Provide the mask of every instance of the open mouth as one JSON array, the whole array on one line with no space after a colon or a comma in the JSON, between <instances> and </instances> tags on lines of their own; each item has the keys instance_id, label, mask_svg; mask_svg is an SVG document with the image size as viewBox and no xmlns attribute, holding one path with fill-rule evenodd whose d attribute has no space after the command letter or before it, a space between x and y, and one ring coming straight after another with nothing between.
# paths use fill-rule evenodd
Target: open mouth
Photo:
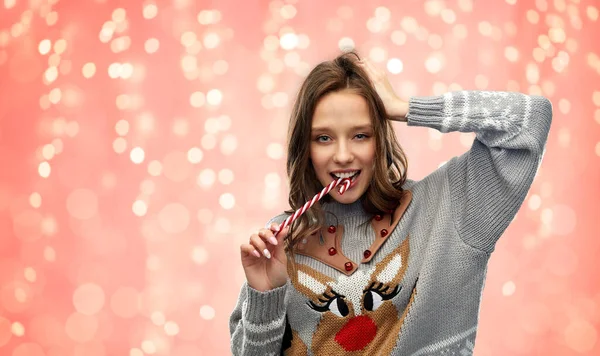
<instances>
[{"instance_id":1,"label":"open mouth","mask_svg":"<svg viewBox=\"0 0 600 356\"><path fill-rule=\"evenodd\" d=\"M361 172L361 170L357 170L357 171L345 173L330 173L330 176L334 179L336 180L342 178L349 178L351 181L351 183L355 183L353 182L357 179Z\"/></svg>"}]
</instances>

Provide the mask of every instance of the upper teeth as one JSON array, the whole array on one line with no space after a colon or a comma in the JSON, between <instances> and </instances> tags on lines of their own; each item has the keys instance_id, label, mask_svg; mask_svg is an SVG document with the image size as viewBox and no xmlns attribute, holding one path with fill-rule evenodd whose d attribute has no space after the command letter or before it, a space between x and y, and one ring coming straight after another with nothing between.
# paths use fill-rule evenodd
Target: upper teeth
<instances>
[{"instance_id":1,"label":"upper teeth","mask_svg":"<svg viewBox=\"0 0 600 356\"><path fill-rule=\"evenodd\" d=\"M355 175L358 171L353 171L355 172L345 173L333 173L336 177L341 178L349 178Z\"/></svg>"}]
</instances>

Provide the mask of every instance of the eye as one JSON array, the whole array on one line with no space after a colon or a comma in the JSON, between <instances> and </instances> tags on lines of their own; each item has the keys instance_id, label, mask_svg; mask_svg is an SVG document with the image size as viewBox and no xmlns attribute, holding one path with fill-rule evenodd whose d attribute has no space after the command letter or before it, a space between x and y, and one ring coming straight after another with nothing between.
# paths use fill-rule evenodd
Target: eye
<instances>
[{"instance_id":1,"label":"eye","mask_svg":"<svg viewBox=\"0 0 600 356\"><path fill-rule=\"evenodd\" d=\"M360 140L363 140L368 138L369 136L366 134L364 134L360 133L362 134L356 134L358 135L354 136Z\"/></svg>"},{"instance_id":2,"label":"eye","mask_svg":"<svg viewBox=\"0 0 600 356\"><path fill-rule=\"evenodd\" d=\"M333 313L339 317L344 317L349 314L349 309L347 305L344 300L340 297L337 297L329 303L329 310Z\"/></svg>"},{"instance_id":3,"label":"eye","mask_svg":"<svg viewBox=\"0 0 600 356\"><path fill-rule=\"evenodd\" d=\"M314 310L321 312L331 311L331 312L339 317L344 317L349 314L349 310L348 306L345 301L345 297L339 294L334 291L331 291L331 294L324 293L324 299L319 298L319 302L320 301L327 304L323 305L319 305L311 301L308 302L309 307Z\"/></svg>"},{"instance_id":4,"label":"eye","mask_svg":"<svg viewBox=\"0 0 600 356\"><path fill-rule=\"evenodd\" d=\"M330 139L330 137L323 135L319 135L321 136L317 136L316 139L317 142L321 142L324 143L329 141Z\"/></svg>"},{"instance_id":5,"label":"eye","mask_svg":"<svg viewBox=\"0 0 600 356\"><path fill-rule=\"evenodd\" d=\"M401 286L397 285L393 290L389 291L390 287L381 283L374 282L364 291L363 304L365 309L369 311L377 310L383 301L391 299L397 295L401 291Z\"/></svg>"},{"instance_id":6,"label":"eye","mask_svg":"<svg viewBox=\"0 0 600 356\"><path fill-rule=\"evenodd\" d=\"M377 310L379 307L383 302L383 298L379 293L370 290L366 292L363 300L365 309L372 311Z\"/></svg>"}]
</instances>

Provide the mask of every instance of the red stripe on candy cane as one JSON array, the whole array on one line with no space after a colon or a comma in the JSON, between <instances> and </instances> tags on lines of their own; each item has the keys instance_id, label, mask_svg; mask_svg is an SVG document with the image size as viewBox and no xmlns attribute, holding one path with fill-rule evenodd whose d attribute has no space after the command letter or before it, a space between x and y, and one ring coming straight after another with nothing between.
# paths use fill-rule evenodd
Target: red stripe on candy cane
<instances>
[{"instance_id":1,"label":"red stripe on candy cane","mask_svg":"<svg viewBox=\"0 0 600 356\"><path fill-rule=\"evenodd\" d=\"M291 225L296 220L318 201L326 195L335 187L341 184L341 185L338 189L339 193L342 194L349 188L351 184L351 180L348 178L340 178L337 180L332 182L324 188L309 201L304 204L300 209L298 209L291 215L282 223L280 225L274 235L276 237L280 231Z\"/></svg>"}]
</instances>

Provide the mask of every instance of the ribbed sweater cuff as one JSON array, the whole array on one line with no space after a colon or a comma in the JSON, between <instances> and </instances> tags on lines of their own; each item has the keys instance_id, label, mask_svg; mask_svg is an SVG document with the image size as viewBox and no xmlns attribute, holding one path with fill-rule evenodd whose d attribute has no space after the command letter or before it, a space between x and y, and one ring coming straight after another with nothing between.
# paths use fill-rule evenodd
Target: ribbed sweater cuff
<instances>
[{"instance_id":1,"label":"ribbed sweater cuff","mask_svg":"<svg viewBox=\"0 0 600 356\"><path fill-rule=\"evenodd\" d=\"M411 97L409 101L409 107L407 115L407 124L410 126L421 126L433 128L441 131L442 123L444 116L444 96L428 96L426 97Z\"/></svg>"},{"instance_id":2,"label":"ribbed sweater cuff","mask_svg":"<svg viewBox=\"0 0 600 356\"><path fill-rule=\"evenodd\" d=\"M289 282L282 286L269 291L263 292L258 291L247 285L247 293L248 297L246 302L247 304L244 313L245 319L255 324L259 324L268 323L280 317L286 313L287 307L285 298L288 287Z\"/></svg>"}]
</instances>

